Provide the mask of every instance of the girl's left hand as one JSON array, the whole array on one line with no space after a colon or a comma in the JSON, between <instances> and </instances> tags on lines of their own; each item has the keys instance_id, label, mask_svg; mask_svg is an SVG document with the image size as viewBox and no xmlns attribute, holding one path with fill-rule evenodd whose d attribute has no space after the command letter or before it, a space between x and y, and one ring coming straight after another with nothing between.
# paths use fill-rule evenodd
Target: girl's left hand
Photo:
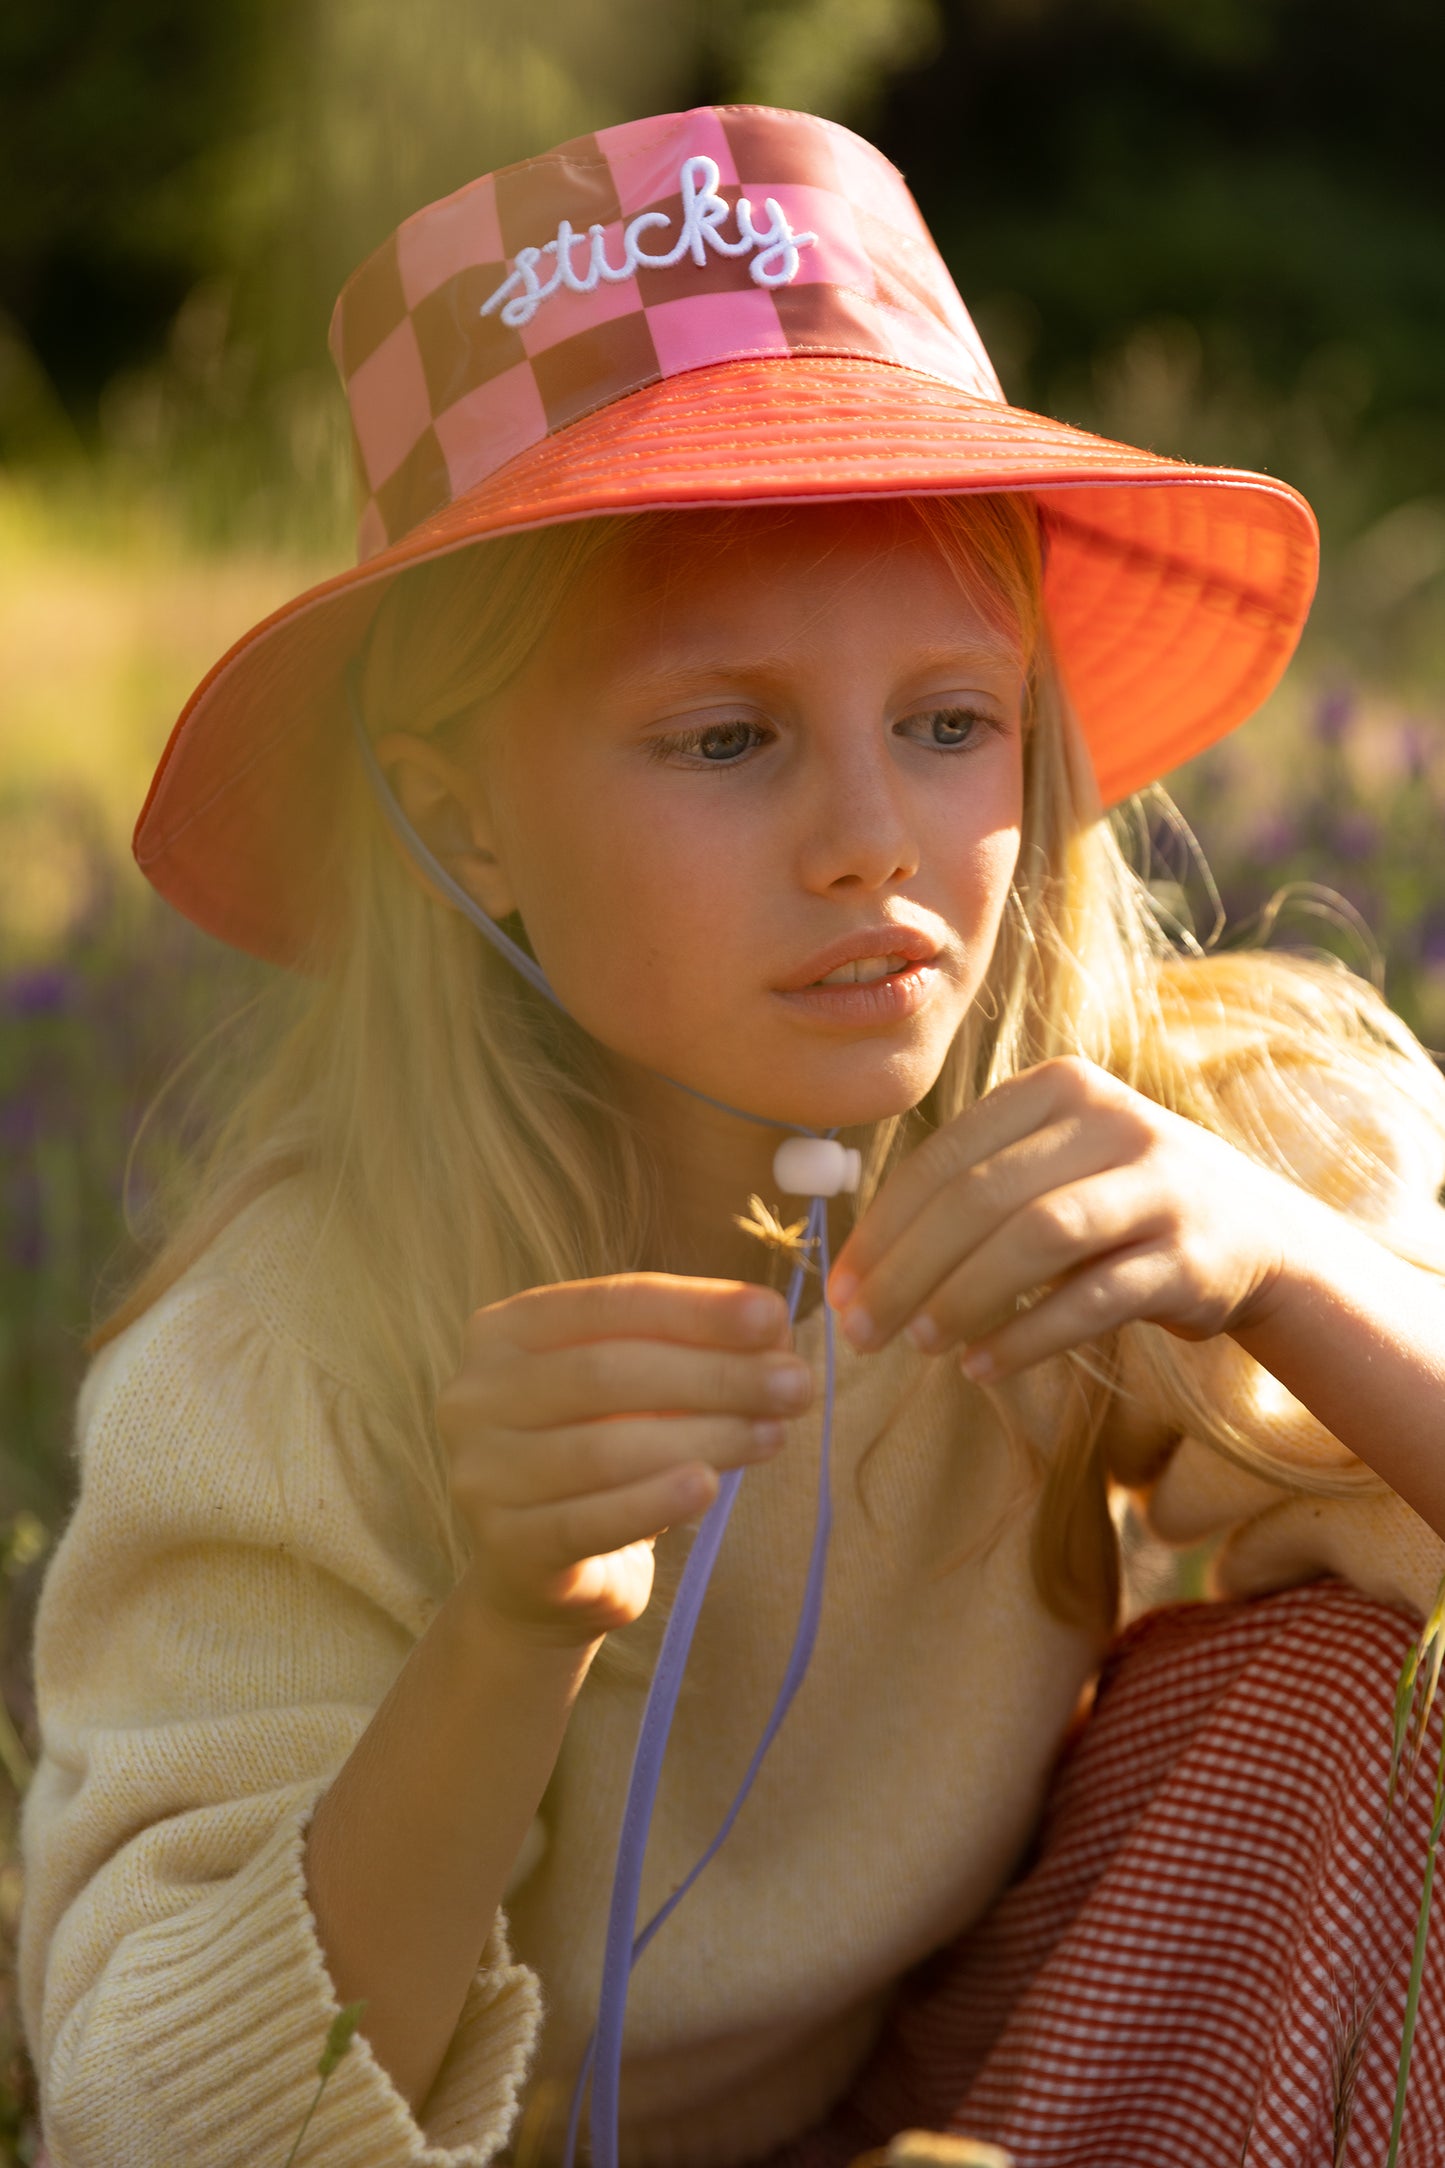
<instances>
[{"instance_id":1,"label":"girl's left hand","mask_svg":"<svg viewBox=\"0 0 1445 2168\"><path fill-rule=\"evenodd\" d=\"M1087 1060L1068 1058L1046 1062L1000 1086L931 1137L892 1173L842 1248L829 1279L828 1296L855 1346L876 1350L901 1331L928 1353L957 1347L965 1370L979 1381L1011 1374L1136 1319L1149 1319L1190 1340L1242 1329L1266 1316L1303 1244L1328 1239L1327 1208L1199 1125L1160 1107Z\"/></svg>"}]
</instances>

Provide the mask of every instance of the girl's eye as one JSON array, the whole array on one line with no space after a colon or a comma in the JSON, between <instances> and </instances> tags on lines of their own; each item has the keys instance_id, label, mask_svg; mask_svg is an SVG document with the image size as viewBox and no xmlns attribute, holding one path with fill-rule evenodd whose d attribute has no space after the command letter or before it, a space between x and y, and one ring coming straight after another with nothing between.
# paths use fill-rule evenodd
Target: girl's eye
<instances>
[{"instance_id":1,"label":"girl's eye","mask_svg":"<svg viewBox=\"0 0 1445 2168\"><path fill-rule=\"evenodd\" d=\"M757 724L739 719L709 725L696 731L673 735L653 741L653 757L660 759L680 754L707 765L721 766L735 763L766 735Z\"/></svg>"},{"instance_id":2,"label":"girl's eye","mask_svg":"<svg viewBox=\"0 0 1445 2168\"><path fill-rule=\"evenodd\" d=\"M954 749L968 745L993 726L989 717L975 710L959 708L947 708L909 717L902 727L915 733L921 743L945 750Z\"/></svg>"}]
</instances>

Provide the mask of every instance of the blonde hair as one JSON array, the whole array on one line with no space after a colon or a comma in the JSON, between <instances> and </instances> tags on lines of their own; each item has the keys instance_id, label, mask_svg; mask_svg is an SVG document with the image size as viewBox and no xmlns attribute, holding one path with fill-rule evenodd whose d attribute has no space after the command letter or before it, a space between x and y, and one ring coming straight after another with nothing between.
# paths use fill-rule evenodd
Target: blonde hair
<instances>
[{"instance_id":1,"label":"blonde hair","mask_svg":"<svg viewBox=\"0 0 1445 2168\"><path fill-rule=\"evenodd\" d=\"M402 864L354 759L342 761L328 883L347 897L339 931L304 973L265 998L278 1019L271 1045L161 1225L159 1253L90 1343L99 1347L157 1300L247 1204L289 1175L309 1183L320 1211L314 1271L329 1289L376 1445L408 1474L425 1536L453 1575L465 1562L433 1411L460 1358L464 1322L474 1309L532 1285L630 1270L651 1252L663 1209L646 1141L613 1105L596 1045L525 983L459 915L439 907ZM1445 1141L1445 1088L1425 1053L1368 984L1327 962L1263 953L1206 954L1166 930L1149 889L1096 804L1091 767L1048 647L1039 514L1028 497L984 494L873 505L880 545L926 533L978 605L1017 640L1029 682L1021 856L986 981L923 1105L867 1135L862 1206L899 1152L1003 1080L1046 1058L1080 1055L1351 1210L1395 1180L1397 1128ZM362 699L369 732L460 733L522 666L587 571L643 533L650 546L740 533L770 508L598 518L459 552L408 570L390 589L365 648ZM1066 1620L1113 1615L1119 1572L1099 1437L1123 1367L1180 1426L1243 1465L1299 1489L1338 1490L1375 1480L1350 1460L1302 1469L1275 1456L1233 1400L1206 1389L1194 1352L1159 1329L1140 1325L1085 1353L1038 1477L1031 1566L1043 1600ZM1321 1101L1321 1078L1344 1100Z\"/></svg>"}]
</instances>

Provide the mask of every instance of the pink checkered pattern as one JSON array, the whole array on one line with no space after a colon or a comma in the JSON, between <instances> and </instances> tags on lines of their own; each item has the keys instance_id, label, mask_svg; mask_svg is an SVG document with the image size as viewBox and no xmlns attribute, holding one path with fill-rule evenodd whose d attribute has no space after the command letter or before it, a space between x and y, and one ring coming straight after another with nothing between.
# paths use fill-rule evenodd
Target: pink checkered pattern
<instances>
[{"instance_id":1,"label":"pink checkered pattern","mask_svg":"<svg viewBox=\"0 0 1445 2168\"><path fill-rule=\"evenodd\" d=\"M1436 1703L1420 1765L1387 1812L1395 1679L1417 1628L1409 1618L1334 1580L1250 1602L1194 1605L1145 1615L1117 1643L1104 1668L1094 1713L1052 1787L1032 1864L983 1921L910 1977L869 2068L828 2121L757 2168L841 2168L903 2127L950 2128L1003 2145L1019 2168L1377 2168L1387 2155L1417 1913L1426 1869L1445 1699ZM1440 2168L1445 2161L1445 1941L1437 1885L1402 2132L1401 2168Z\"/></svg>"},{"instance_id":2,"label":"pink checkered pattern","mask_svg":"<svg viewBox=\"0 0 1445 2168\"><path fill-rule=\"evenodd\" d=\"M597 408L666 377L734 359L808 354L847 355L905 366L997 402L1004 397L978 335L901 175L878 151L848 130L815 117L751 107L708 107L610 128L479 180L411 217L353 276L338 299L329 341L350 402L361 501L359 555L372 556L535 444ZM645 233L646 253L662 256L683 227L682 168L690 158L711 159L734 220L739 196L749 199L759 224L772 197L795 233L810 235L785 283L759 284L749 254L706 253L581 292L558 289L519 327L482 308L513 271L519 249L545 249L565 218L579 237L580 268L589 227L601 225L609 264L625 262L625 229L642 212L662 215Z\"/></svg>"}]
</instances>

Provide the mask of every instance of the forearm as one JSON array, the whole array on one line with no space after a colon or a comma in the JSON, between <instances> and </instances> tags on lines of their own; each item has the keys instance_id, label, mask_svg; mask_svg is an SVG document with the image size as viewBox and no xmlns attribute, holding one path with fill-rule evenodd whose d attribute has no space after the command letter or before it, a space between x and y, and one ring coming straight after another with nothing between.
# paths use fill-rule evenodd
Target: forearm
<instances>
[{"instance_id":1,"label":"forearm","mask_svg":"<svg viewBox=\"0 0 1445 2168\"><path fill-rule=\"evenodd\" d=\"M1232 1336L1358 1458L1376 1471L1437 1533L1445 1537L1445 1281L1398 1258L1362 1230L1320 1205L1320 1216L1294 1251L1258 1313Z\"/></svg>"},{"instance_id":2,"label":"forearm","mask_svg":"<svg viewBox=\"0 0 1445 2168\"><path fill-rule=\"evenodd\" d=\"M493 1623L464 1582L443 1605L314 1814L307 1840L307 1891L337 1998L367 2002L362 2028L377 2058L415 2110L435 2080L521 1844L551 1775L570 1712L596 1646L537 1648Z\"/></svg>"}]
</instances>

